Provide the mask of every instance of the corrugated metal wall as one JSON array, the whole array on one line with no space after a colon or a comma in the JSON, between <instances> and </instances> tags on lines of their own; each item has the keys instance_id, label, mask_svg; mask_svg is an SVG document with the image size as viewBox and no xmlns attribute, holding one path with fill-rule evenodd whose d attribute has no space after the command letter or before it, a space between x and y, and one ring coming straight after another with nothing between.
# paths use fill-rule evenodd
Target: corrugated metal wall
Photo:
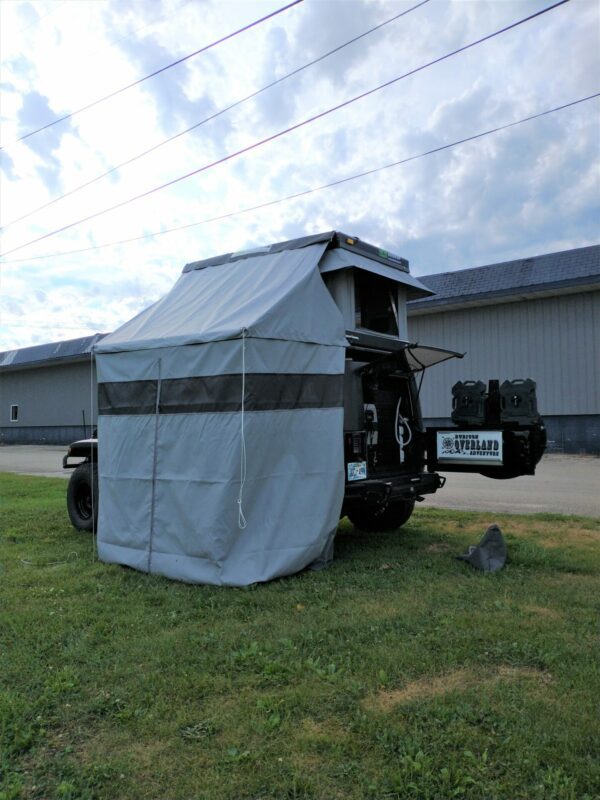
<instances>
[{"instance_id":1,"label":"corrugated metal wall","mask_svg":"<svg viewBox=\"0 0 600 800\"><path fill-rule=\"evenodd\" d=\"M413 341L466 352L464 359L451 361L427 370L421 393L424 418L449 417L451 405L451 387L458 380L500 378L533 378L537 383L539 412L546 415L600 414L600 291L582 293L478 307L418 316L408 315L409 338Z\"/></svg>"},{"instance_id":2,"label":"corrugated metal wall","mask_svg":"<svg viewBox=\"0 0 600 800\"><path fill-rule=\"evenodd\" d=\"M13 430L18 428L83 426L83 411L88 427L91 419L90 376L90 359L82 362L44 366L0 372L0 428ZM14 404L19 405L19 417L17 422L10 422L10 407ZM97 405L95 381L93 404Z\"/></svg>"}]
</instances>

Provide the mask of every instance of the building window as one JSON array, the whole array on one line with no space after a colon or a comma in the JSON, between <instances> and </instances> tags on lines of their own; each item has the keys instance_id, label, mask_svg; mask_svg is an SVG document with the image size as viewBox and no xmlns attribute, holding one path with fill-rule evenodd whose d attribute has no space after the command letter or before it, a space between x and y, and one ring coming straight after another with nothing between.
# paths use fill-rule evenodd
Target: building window
<instances>
[{"instance_id":1,"label":"building window","mask_svg":"<svg viewBox=\"0 0 600 800\"><path fill-rule=\"evenodd\" d=\"M18 421L19 413L19 407L17 404L13 404L10 408L10 421L12 422L16 422Z\"/></svg>"},{"instance_id":2,"label":"building window","mask_svg":"<svg viewBox=\"0 0 600 800\"><path fill-rule=\"evenodd\" d=\"M355 286L355 321L356 327L398 337L397 299L398 295L397 282L359 270L355 270L354 274Z\"/></svg>"}]
</instances>

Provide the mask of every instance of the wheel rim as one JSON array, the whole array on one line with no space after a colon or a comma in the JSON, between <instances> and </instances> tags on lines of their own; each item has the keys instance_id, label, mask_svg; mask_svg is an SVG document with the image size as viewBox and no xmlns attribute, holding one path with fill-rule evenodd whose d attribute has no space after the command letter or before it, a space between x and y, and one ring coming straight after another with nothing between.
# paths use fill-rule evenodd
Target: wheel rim
<instances>
[{"instance_id":1,"label":"wheel rim","mask_svg":"<svg viewBox=\"0 0 600 800\"><path fill-rule=\"evenodd\" d=\"M75 498L75 505L80 516L84 519L89 519L92 515L92 496L90 487L86 485L79 488Z\"/></svg>"}]
</instances>

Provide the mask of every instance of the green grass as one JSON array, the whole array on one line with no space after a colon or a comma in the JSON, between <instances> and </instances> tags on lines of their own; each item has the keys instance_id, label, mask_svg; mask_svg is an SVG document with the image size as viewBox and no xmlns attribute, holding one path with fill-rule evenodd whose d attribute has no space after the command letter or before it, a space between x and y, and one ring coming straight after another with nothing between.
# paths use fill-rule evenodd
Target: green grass
<instances>
[{"instance_id":1,"label":"green grass","mask_svg":"<svg viewBox=\"0 0 600 800\"><path fill-rule=\"evenodd\" d=\"M73 531L65 513L65 481L0 475L0 800L20 798L195 800L445 798L576 800L600 798L600 662L598 644L600 600L600 524L594 520L553 515L515 516L419 509L402 532L365 535L343 522L336 544L336 559L329 571L307 573L244 590L184 585L94 560L91 538ZM508 541L509 563L501 573L483 576L453 557L478 539L491 521L498 521Z\"/></svg>"}]
</instances>

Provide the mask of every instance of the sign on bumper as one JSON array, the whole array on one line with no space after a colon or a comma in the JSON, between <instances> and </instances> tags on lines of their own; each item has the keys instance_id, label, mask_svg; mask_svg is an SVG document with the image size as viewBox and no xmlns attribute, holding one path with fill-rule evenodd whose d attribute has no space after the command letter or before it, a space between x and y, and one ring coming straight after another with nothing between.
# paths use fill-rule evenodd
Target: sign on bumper
<instances>
[{"instance_id":1,"label":"sign on bumper","mask_svg":"<svg viewBox=\"0 0 600 800\"><path fill-rule=\"evenodd\" d=\"M466 464L490 464L503 465L503 438L502 431L479 431L449 430L447 431L437 431L437 459L440 465L445 463Z\"/></svg>"}]
</instances>

